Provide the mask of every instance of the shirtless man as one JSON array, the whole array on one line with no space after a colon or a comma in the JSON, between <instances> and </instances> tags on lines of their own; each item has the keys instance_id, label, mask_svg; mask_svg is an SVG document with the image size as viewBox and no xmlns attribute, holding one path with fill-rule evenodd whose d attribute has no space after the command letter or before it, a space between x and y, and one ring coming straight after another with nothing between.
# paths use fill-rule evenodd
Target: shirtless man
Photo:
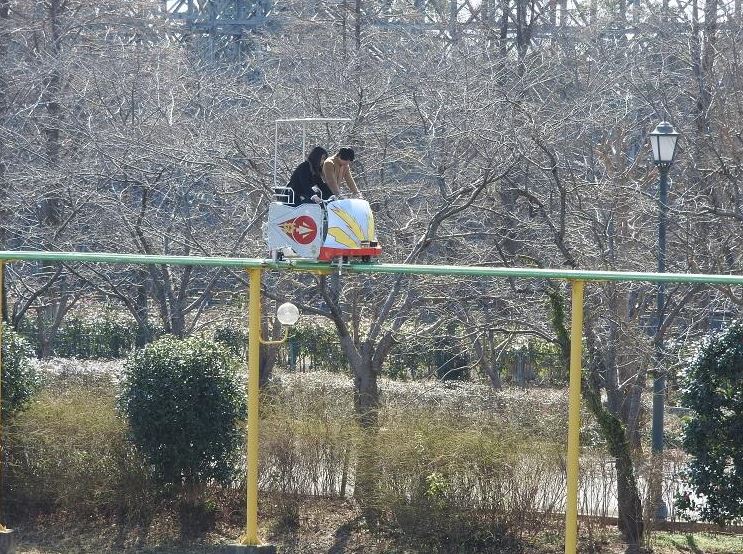
<instances>
[{"instance_id":1,"label":"shirtless man","mask_svg":"<svg viewBox=\"0 0 743 554\"><path fill-rule=\"evenodd\" d=\"M361 198L362 196L354 180L350 170L350 163L354 160L355 156L354 152L351 148L343 147L339 149L338 153L326 159L323 165L323 174L324 180L335 196L340 197L340 188L341 182L345 182L351 191L354 198Z\"/></svg>"}]
</instances>

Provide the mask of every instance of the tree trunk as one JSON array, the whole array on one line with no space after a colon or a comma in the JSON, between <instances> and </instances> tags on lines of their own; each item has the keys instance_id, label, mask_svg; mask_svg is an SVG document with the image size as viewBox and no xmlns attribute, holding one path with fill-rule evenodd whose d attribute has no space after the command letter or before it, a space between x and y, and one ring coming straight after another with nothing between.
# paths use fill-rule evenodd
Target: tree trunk
<instances>
[{"instance_id":1,"label":"tree trunk","mask_svg":"<svg viewBox=\"0 0 743 554\"><path fill-rule=\"evenodd\" d=\"M377 499L378 495L379 453L376 445L378 426L379 392L377 382L377 373L374 369L371 356L367 354L356 360L356 364L352 363L355 384L354 397L354 403L357 419L361 427L363 439L359 445L355 476L355 486L354 495L361 505L363 516L367 524L372 528L377 525L380 515Z\"/></svg>"},{"instance_id":2,"label":"tree trunk","mask_svg":"<svg viewBox=\"0 0 743 554\"><path fill-rule=\"evenodd\" d=\"M378 428L379 394L377 379L381 364L392 346L392 337L388 333L376 344L367 343L360 349L349 333L343 320L333 319L339 332L340 343L354 374L354 406L357 421L362 430L363 438L359 445L356 466L354 495L362 507L362 513L368 525L375 526L379 520L378 493L377 487L379 470L378 451L376 444Z\"/></svg>"},{"instance_id":3,"label":"tree trunk","mask_svg":"<svg viewBox=\"0 0 743 554\"><path fill-rule=\"evenodd\" d=\"M135 338L135 347L142 348L148 344L152 339L152 331L149 324L148 301L147 280L148 274L146 270L137 270L136 274L140 280L136 286L136 294L134 303L135 317L137 324L137 334Z\"/></svg>"},{"instance_id":4,"label":"tree trunk","mask_svg":"<svg viewBox=\"0 0 743 554\"><path fill-rule=\"evenodd\" d=\"M278 351L277 345L261 345L259 357L259 386L262 390L271 379L276 362ZM277 340L280 336L282 331L282 327L278 320L274 318L273 326L269 332L267 325L262 325L262 329L263 336L270 336L270 340Z\"/></svg>"},{"instance_id":5,"label":"tree trunk","mask_svg":"<svg viewBox=\"0 0 743 554\"><path fill-rule=\"evenodd\" d=\"M6 206L7 186L5 182L6 164L5 160L6 158L4 151L5 147L5 141L0 141L0 221L5 221L7 211L5 207ZM3 69L0 68L0 125L4 123L5 116L7 111L7 91L8 81ZM0 32L0 67L5 64L5 57L7 53L7 45L9 38L9 33L5 32ZM9 17L9 0L0 0L0 20L7 20ZM7 238L5 225L0 225L0 248L7 250L6 243ZM2 314L6 315L5 305L5 301L3 301Z\"/></svg>"},{"instance_id":6,"label":"tree trunk","mask_svg":"<svg viewBox=\"0 0 743 554\"><path fill-rule=\"evenodd\" d=\"M607 441L609 452L615 459L615 466L617 474L618 509L619 528L627 545L627 552L639 552L644 531L642 504L638 489L631 452L630 444L624 427L619 419L608 411L602 404L600 393L584 380L583 389L587 403L602 429L602 433Z\"/></svg>"},{"instance_id":7,"label":"tree trunk","mask_svg":"<svg viewBox=\"0 0 743 554\"><path fill-rule=\"evenodd\" d=\"M68 294L62 293L59 300L53 300L52 303L40 306L37 310L38 344L37 352L37 357L41 359L49 357L53 354L54 342L57 333L61 326L65 316L75 303L78 298L72 297Z\"/></svg>"},{"instance_id":8,"label":"tree trunk","mask_svg":"<svg viewBox=\"0 0 743 554\"><path fill-rule=\"evenodd\" d=\"M165 332L181 338L185 335L186 326L184 308L181 294L176 291L174 287L174 276L168 266L160 266L156 268L151 265L150 274L154 288L154 296L157 301L159 314L164 327ZM182 283L181 287L187 286L187 283Z\"/></svg>"},{"instance_id":9,"label":"tree trunk","mask_svg":"<svg viewBox=\"0 0 743 554\"><path fill-rule=\"evenodd\" d=\"M42 359L49 357L52 351L50 334L47 331L47 327L45 321L45 310L42 306L36 310L37 314L37 343L36 354L37 358Z\"/></svg>"},{"instance_id":10,"label":"tree trunk","mask_svg":"<svg viewBox=\"0 0 743 554\"><path fill-rule=\"evenodd\" d=\"M46 107L46 117L41 126L46 136L46 151L48 163L54 174L59 167L61 144L60 120L61 114L62 75L58 68L62 49L61 18L63 7L58 0L53 0L47 5L51 40L50 49L56 62L58 62L44 79L44 90L43 97ZM46 184L47 188L41 199L39 217L41 224L54 228L60 225L63 218L63 201L60 195L61 183L57 182L55 177L54 182Z\"/></svg>"},{"instance_id":11,"label":"tree trunk","mask_svg":"<svg viewBox=\"0 0 743 554\"><path fill-rule=\"evenodd\" d=\"M357 54L361 47L362 8L361 3L362 0L355 0L354 14L355 16L354 25L354 29L355 47Z\"/></svg>"},{"instance_id":12,"label":"tree trunk","mask_svg":"<svg viewBox=\"0 0 743 554\"><path fill-rule=\"evenodd\" d=\"M376 430L378 425L379 393L377 381L377 374L372 367L373 363L370 355L362 356L354 363L352 360L351 365L354 372L354 402L355 412L359 423L364 430Z\"/></svg>"},{"instance_id":13,"label":"tree trunk","mask_svg":"<svg viewBox=\"0 0 743 554\"><path fill-rule=\"evenodd\" d=\"M694 0L692 4L691 17L692 15L691 46L690 51L691 55L692 71L697 82L696 115L697 131L702 134L710 131L709 109L712 102L712 84L715 78L712 74L716 51L717 17L718 2L715 0L705 1L703 31L700 20L698 0Z\"/></svg>"},{"instance_id":14,"label":"tree trunk","mask_svg":"<svg viewBox=\"0 0 743 554\"><path fill-rule=\"evenodd\" d=\"M498 390L502 389L502 380L496 364L497 360L494 345L494 339L492 331L488 331L487 339L483 336L478 336L473 343L473 347L476 355L479 359L480 370L489 378L492 388Z\"/></svg>"}]
</instances>

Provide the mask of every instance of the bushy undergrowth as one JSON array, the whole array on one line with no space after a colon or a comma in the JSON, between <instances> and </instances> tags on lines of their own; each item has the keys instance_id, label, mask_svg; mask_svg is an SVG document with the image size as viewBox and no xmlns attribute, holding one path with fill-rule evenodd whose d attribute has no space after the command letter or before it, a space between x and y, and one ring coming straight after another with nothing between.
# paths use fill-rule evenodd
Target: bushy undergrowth
<instances>
[{"instance_id":1,"label":"bushy undergrowth","mask_svg":"<svg viewBox=\"0 0 743 554\"><path fill-rule=\"evenodd\" d=\"M144 463L129 446L126 439L126 423L115 413L115 396L112 388L101 385L92 390L76 386L56 386L43 391L27 411L16 417L8 432L8 512L17 515L61 511L81 520L94 515L112 515L140 522L157 502L157 491L147 479Z\"/></svg>"},{"instance_id":2,"label":"bushy undergrowth","mask_svg":"<svg viewBox=\"0 0 743 554\"><path fill-rule=\"evenodd\" d=\"M302 494L350 495L355 485L356 461L363 452L371 453L376 474L376 498L370 500L383 528L399 534L405 543L427 552L518 552L521 536L541 528L552 512L564 509L564 457L560 423L546 417L542 424L550 429L521 425L516 416L494 406L490 413L479 411L477 419L464 411L473 407L474 399L452 390L446 407L436 402L428 405L414 395L403 399L390 390L380 418L382 427L376 436L365 435L355 424L350 404L351 394L343 391L339 380L326 373L323 380L294 376L283 389L276 389L266 404L262 426L262 487L284 493L287 522L298 516L295 499Z\"/></svg>"},{"instance_id":3,"label":"bushy undergrowth","mask_svg":"<svg viewBox=\"0 0 743 554\"><path fill-rule=\"evenodd\" d=\"M303 369L322 370L334 372L348 372L350 367L339 343L336 330L331 326L319 324L312 321L306 321L292 329L291 336L285 345L287 366L293 369Z\"/></svg>"},{"instance_id":4,"label":"bushy undergrowth","mask_svg":"<svg viewBox=\"0 0 743 554\"><path fill-rule=\"evenodd\" d=\"M135 347L139 330L137 323L131 316L121 311L105 308L87 309L79 313L69 314L56 332L51 345L51 355L68 358L93 359L112 359L126 357ZM38 337L38 329L35 321L31 319L24 319L19 330L35 350L39 350ZM150 338L162 335L162 329L151 328L147 331Z\"/></svg>"},{"instance_id":5,"label":"bushy undergrowth","mask_svg":"<svg viewBox=\"0 0 743 554\"><path fill-rule=\"evenodd\" d=\"M261 430L261 485L265 488L292 495L316 494L321 495L345 496L350 489L351 454L361 435L350 412L331 395L322 395L316 392L305 397L300 393L292 399L275 393L264 397L264 414Z\"/></svg>"},{"instance_id":6,"label":"bushy undergrowth","mask_svg":"<svg viewBox=\"0 0 743 554\"><path fill-rule=\"evenodd\" d=\"M77 317L69 319L56 335L53 347L54 355L62 357L91 358L120 358L126 356L134 349L137 333L137 324L133 319L106 309L95 317Z\"/></svg>"},{"instance_id":7,"label":"bushy undergrowth","mask_svg":"<svg viewBox=\"0 0 743 554\"><path fill-rule=\"evenodd\" d=\"M539 521L561 506L562 454L558 444L537 440L519 430L485 421L481 426L460 420L453 414L448 418L434 417L424 412L398 412L387 414L384 428L377 440L380 477L380 507L385 510L410 544L425 545L429 551L454 552L507 552L517 548L518 538L525 533L538 527Z\"/></svg>"},{"instance_id":8,"label":"bushy undergrowth","mask_svg":"<svg viewBox=\"0 0 743 554\"><path fill-rule=\"evenodd\" d=\"M294 376L290 381L274 384L264 396L261 415L260 486L263 494L273 491L272 503L283 528L299 525L302 500L306 495L353 496L358 453L372 451L377 472L375 505L381 531L394 535L416 552L518 552L523 536L539 529L552 510L560 512L564 498L563 438L559 421L545 418L542 426L520 425L519 416L493 399L482 398L478 409L475 394L449 389L445 401L432 393L428 403L416 391L406 396L385 383L385 403L380 416L381 428L374 438L362 432L354 421L349 381L331 373L317 376ZM67 512L72 519L101 514L121 516L144 525L168 501L150 476L152 466L139 457L128 441L130 426L116 411L117 381L100 375L98 384L64 375L65 385L52 381L26 412L18 417L12 429L9 462L10 511L15 514L48 511ZM244 460L241 448L239 458L230 462L234 480L222 485L211 479L207 485L210 496L244 498ZM174 383L157 373L147 372L138 394L150 394L156 387L170 391L189 382L185 377ZM244 505L239 501L230 520L243 522ZM191 411L207 410L206 405L189 396ZM231 427L241 443L244 431L241 421ZM181 436L188 440L190 424L180 428ZM521 411L520 396L509 405ZM181 517L181 526L193 524Z\"/></svg>"},{"instance_id":9,"label":"bushy undergrowth","mask_svg":"<svg viewBox=\"0 0 743 554\"><path fill-rule=\"evenodd\" d=\"M34 393L40 386L39 376L35 368L30 362L33 353L28 342L5 325L0 324L0 333L2 333L2 416L3 420L22 410L27 404Z\"/></svg>"}]
</instances>

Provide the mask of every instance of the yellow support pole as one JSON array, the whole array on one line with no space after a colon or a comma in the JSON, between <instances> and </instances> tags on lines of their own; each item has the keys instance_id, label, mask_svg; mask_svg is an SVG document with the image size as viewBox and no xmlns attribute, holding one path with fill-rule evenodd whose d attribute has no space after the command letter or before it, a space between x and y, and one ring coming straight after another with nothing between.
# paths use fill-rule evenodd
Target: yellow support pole
<instances>
[{"instance_id":1,"label":"yellow support pole","mask_svg":"<svg viewBox=\"0 0 743 554\"><path fill-rule=\"evenodd\" d=\"M2 352L4 329L4 320L2 316L2 307L4 304L4 280L5 262L0 259L0 375L2 375L2 364L3 360L2 356ZM1 405L2 407L2 380L0 377L0 488L4 481L4 477L3 473L4 465L2 461L3 457L2 454L4 445L2 441L3 437L2 416ZM6 531L6 528L3 523L0 523L0 532ZM2 490L0 490L0 512L2 509Z\"/></svg>"},{"instance_id":2,"label":"yellow support pole","mask_svg":"<svg viewBox=\"0 0 743 554\"><path fill-rule=\"evenodd\" d=\"M582 345L583 327L583 309L584 281L573 279L572 284L570 368L569 389L569 419L567 461L567 495L565 529L565 554L576 554L577 550L578 526L578 496L579 474L579 440L581 396Z\"/></svg>"},{"instance_id":3,"label":"yellow support pole","mask_svg":"<svg viewBox=\"0 0 743 554\"><path fill-rule=\"evenodd\" d=\"M258 545L257 526L258 465L258 453L259 391L259 369L261 303L260 292L262 269L249 269L249 313L248 374L246 402L247 416L246 455L247 463L246 487L247 491L246 520L246 531L241 544L248 545Z\"/></svg>"}]
</instances>

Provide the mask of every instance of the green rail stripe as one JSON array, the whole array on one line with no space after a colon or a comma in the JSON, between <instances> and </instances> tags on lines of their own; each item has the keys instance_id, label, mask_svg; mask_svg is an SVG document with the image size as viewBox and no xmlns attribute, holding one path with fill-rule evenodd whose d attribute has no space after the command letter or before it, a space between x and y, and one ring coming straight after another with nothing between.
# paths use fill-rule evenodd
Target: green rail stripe
<instances>
[{"instance_id":1,"label":"green rail stripe","mask_svg":"<svg viewBox=\"0 0 743 554\"><path fill-rule=\"evenodd\" d=\"M505 278L512 277L521 278L599 281L660 282L743 285L743 275L721 274L693 274L582 270L467 266L402 264L358 264L343 267L343 272L364 273L457 276L471 276ZM337 265L307 261L292 261L274 262L268 259L224 257L172 256L88 252L8 251L0 251L0 261L40 261L72 263L77 262L145 265L179 265L251 269L255 268L304 271L337 270Z\"/></svg>"}]
</instances>

